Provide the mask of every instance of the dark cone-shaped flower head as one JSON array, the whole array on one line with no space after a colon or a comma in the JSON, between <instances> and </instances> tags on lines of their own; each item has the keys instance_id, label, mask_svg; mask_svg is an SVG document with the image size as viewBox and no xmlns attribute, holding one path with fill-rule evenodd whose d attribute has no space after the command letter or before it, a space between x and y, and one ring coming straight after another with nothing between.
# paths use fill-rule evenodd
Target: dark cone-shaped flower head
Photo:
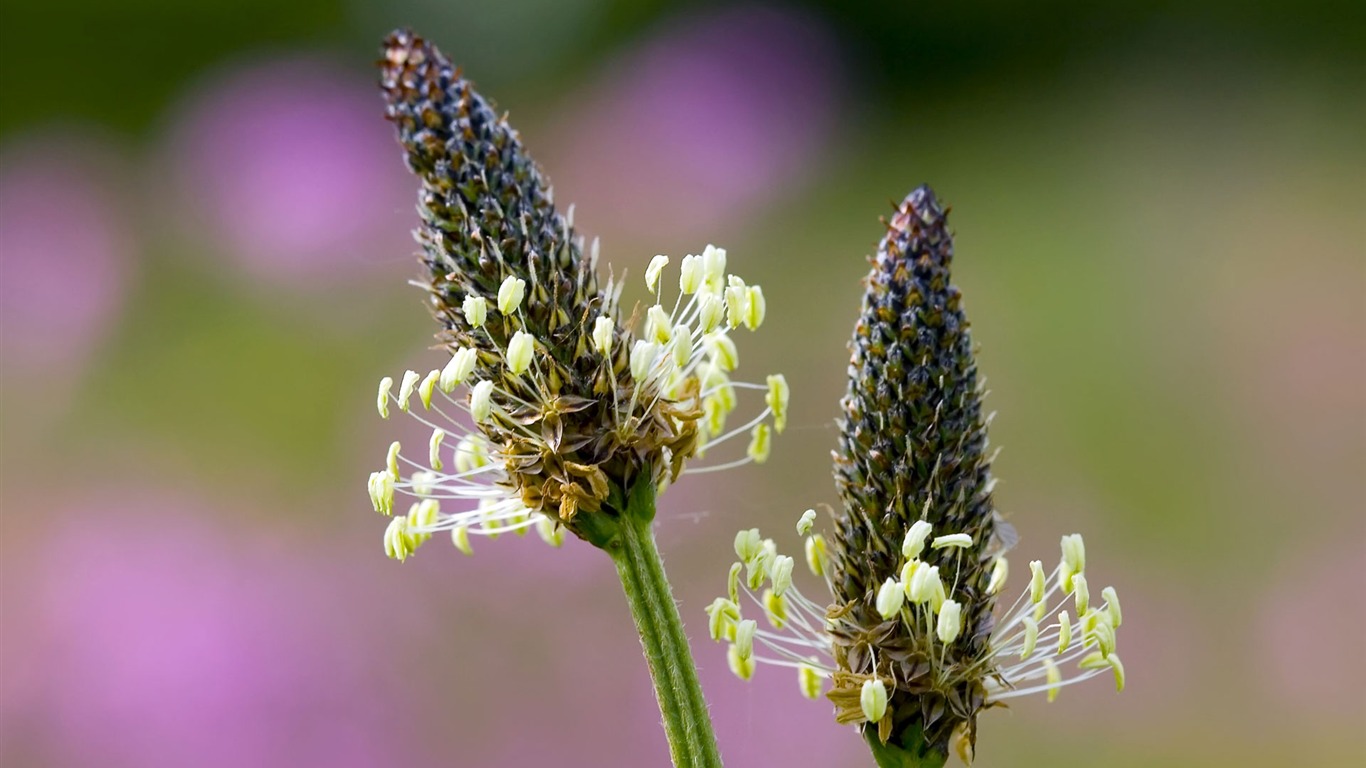
<instances>
[{"instance_id":1,"label":"dark cone-shaped flower head","mask_svg":"<svg viewBox=\"0 0 1366 768\"><path fill-rule=\"evenodd\" d=\"M837 636L837 656L846 670L860 676L877 674L895 682L888 709L890 733L920 728L931 747L943 747L957 725L971 724L985 699L974 669L985 655L994 601L986 594L994 559L1000 552L992 496L986 424L971 335L960 292L951 280L953 245L944 210L927 185L910 193L892 216L873 262L851 348L848 389L843 401L836 477L844 509L831 550L833 585L837 601L849 606L848 625L854 630ZM876 604L877 593L888 578L897 579L906 560L902 544L913 523L924 520L935 534L967 534L972 544L923 550L917 559L927 567L938 567L948 598L961 606L961 631L949 646L931 642L926 630L881 617Z\"/></svg>"},{"instance_id":2,"label":"dark cone-shaped flower head","mask_svg":"<svg viewBox=\"0 0 1366 768\"><path fill-rule=\"evenodd\" d=\"M394 396L392 379L382 381L377 406L386 418L391 400L407 413L420 398L424 424L434 429L426 461L410 460L394 444L386 470L372 474L369 489L377 510L390 514L395 490L419 499L406 519L395 520L386 538L390 553L401 560L434 531L451 531L457 545L467 551L469 534L520 531L550 522L602 547L633 488L674 481L709 438L720 443L726 415L736 407L736 388L752 386L729 378L738 357L727 332L741 324L756 329L766 312L762 290L726 273L726 253L717 247L684 259L678 299L662 303L660 278L668 257L658 256L646 273L647 286L660 302L646 310L640 339L632 329L637 316L622 318L618 310L620 283L599 284L595 244L587 255L570 219L556 210L548 183L511 126L433 44L403 30L387 37L380 63L382 91L409 169L420 179L418 240L422 247L423 279L451 363L424 376L409 370ZM770 412L780 430L787 398L785 381L770 379L769 411L756 419L751 461L767 457ZM437 499L478 500L478 509L451 513L440 509ZM441 410L466 411L474 426ZM469 388L467 397L449 397L462 385ZM403 464L420 468L405 479Z\"/></svg>"},{"instance_id":3,"label":"dark cone-shaped flower head","mask_svg":"<svg viewBox=\"0 0 1366 768\"><path fill-rule=\"evenodd\" d=\"M951 279L953 245L944 210L928 187L922 185L897 206L873 261L851 347L848 389L843 399L835 473L843 509L835 518L833 543L816 530L816 512L808 509L797 523L809 570L829 583L832 603L807 598L792 581L793 558L780 555L774 542L753 529L738 534L726 596L715 599L707 611L712 638L729 642L732 671L747 679L762 661L796 667L802 692L814 699L825 689L839 723L859 724L880 766L941 765L951 749L970 761L979 711L1014 697L1043 692L1051 702L1062 687L1110 672L1123 687L1125 671L1114 649L1121 616L1117 594L1109 586L1093 601L1085 576L1085 547L1079 534L1062 537L1060 564L1049 573L1038 560L1029 563L1030 585L998 623L992 610L1009 574L1005 554L1016 534L995 512L982 390L960 292ZM743 591L761 610L774 632L758 632L756 620L744 618Z\"/></svg>"}]
</instances>

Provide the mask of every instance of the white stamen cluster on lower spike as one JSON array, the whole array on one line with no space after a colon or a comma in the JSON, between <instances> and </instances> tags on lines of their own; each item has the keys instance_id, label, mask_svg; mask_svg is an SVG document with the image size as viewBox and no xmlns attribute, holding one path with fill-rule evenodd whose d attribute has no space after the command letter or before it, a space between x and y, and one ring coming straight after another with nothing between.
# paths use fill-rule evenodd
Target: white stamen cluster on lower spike
<instances>
[{"instance_id":1,"label":"white stamen cluster on lower spike","mask_svg":"<svg viewBox=\"0 0 1366 768\"><path fill-rule=\"evenodd\" d=\"M1115 650L1116 632L1123 618L1115 588L1105 587L1101 605L1090 605L1085 573L1085 550L1081 535L1073 534L1062 538L1062 561L1047 575L1038 561L1031 562L1031 582L994 630L989 641L989 662L973 672L981 679L990 702L1046 691L1048 701L1054 701L1059 689L1109 671L1122 691L1126 672ZM740 560L731 567L727 595L715 599L707 609L711 638L730 643L731 668L747 681L759 663L796 669L802 694L814 699L837 669L829 632L840 627L841 606L821 607L791 585L790 569L785 572L775 564L792 560L778 554L773 540L761 538L757 528L738 532L734 548ZM903 549L907 557L898 578L887 579L875 595L875 605L885 619L907 622L945 646L959 640L965 606L949 598L939 569L916 560L929 540L931 526L917 523L909 529ZM760 630L740 645L736 628L745 623L741 592L765 614L773 630ZM824 553L824 538L812 532L814 512L806 512L796 527L806 540L806 553ZM882 683L870 678L863 687L865 717L882 712L876 687ZM934 539L935 548L972 546L971 536L959 533L942 535ZM809 570L830 582L824 559L808 557ZM1008 571L1003 557L993 572L992 587L1000 589ZM1077 672L1068 678L1062 669L1073 663ZM773 586L758 597L755 593L766 582ZM1075 619L1063 608L1071 603L1075 609ZM943 670L942 674L964 674L964 670ZM755 642L765 652L755 654ZM941 655L930 662L944 663ZM775 589L781 578L784 590Z\"/></svg>"}]
</instances>

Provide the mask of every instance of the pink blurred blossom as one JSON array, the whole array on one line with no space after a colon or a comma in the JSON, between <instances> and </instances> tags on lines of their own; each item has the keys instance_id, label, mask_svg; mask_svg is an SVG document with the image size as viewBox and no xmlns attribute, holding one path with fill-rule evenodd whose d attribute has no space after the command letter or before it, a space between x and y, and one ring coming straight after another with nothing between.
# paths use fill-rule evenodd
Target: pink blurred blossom
<instances>
[{"instance_id":1,"label":"pink blurred blossom","mask_svg":"<svg viewBox=\"0 0 1366 768\"><path fill-rule=\"evenodd\" d=\"M132 239L106 173L105 149L73 138L9 146L0 157L0 344L6 373L30 372L44 374L67 373L84 362L115 321L125 297Z\"/></svg>"},{"instance_id":2,"label":"pink blurred blossom","mask_svg":"<svg viewBox=\"0 0 1366 768\"><path fill-rule=\"evenodd\" d=\"M587 93L570 100L564 127L558 130L545 162L562 203L575 202L589 228L606 228L653 240L683 235L696 237L781 196L830 151L838 105L839 70L834 41L819 23L795 11L758 7L738 7L699 17L676 19L623 58Z\"/></svg>"},{"instance_id":3,"label":"pink blurred blossom","mask_svg":"<svg viewBox=\"0 0 1366 768\"><path fill-rule=\"evenodd\" d=\"M387 657L375 628L384 624L374 607L345 603L362 595L346 582L346 574L271 542L254 541L210 523L199 506L162 499L127 499L60 510L42 530L42 548L10 549L4 566L1 663L4 685L0 700L0 762L35 760L44 764L122 766L258 766L410 764L414 753L408 714L375 660ZM29 541L39 532L30 529L18 537Z\"/></svg>"},{"instance_id":4,"label":"pink blurred blossom","mask_svg":"<svg viewBox=\"0 0 1366 768\"><path fill-rule=\"evenodd\" d=\"M1361 598L1362 575L1366 570L1366 551L1359 525L1341 537L1337 545L1314 545L1271 571L1272 580L1261 601L1262 608L1252 635L1259 679L1278 715L1301 718L1308 724L1335 722L1360 724L1366 712L1362 691L1366 683L1366 659L1361 652L1366 638L1366 605ZM1331 541L1333 536L1324 530L1322 540Z\"/></svg>"},{"instance_id":5,"label":"pink blurred blossom","mask_svg":"<svg viewBox=\"0 0 1366 768\"><path fill-rule=\"evenodd\" d=\"M257 277L319 291L340 279L367 274L370 268L398 260L406 265L413 248L407 233L415 221L412 212L415 188L408 180L369 73L363 68L345 68L323 59L298 58L264 61L231 69L195 90L197 95L180 112L173 130L173 161L185 201L228 249L232 258Z\"/></svg>"}]
</instances>

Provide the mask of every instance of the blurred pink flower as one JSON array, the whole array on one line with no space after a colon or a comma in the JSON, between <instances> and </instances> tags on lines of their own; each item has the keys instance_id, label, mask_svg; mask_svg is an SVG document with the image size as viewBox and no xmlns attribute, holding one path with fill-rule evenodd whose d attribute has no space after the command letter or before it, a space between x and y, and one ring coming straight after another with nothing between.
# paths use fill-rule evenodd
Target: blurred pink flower
<instances>
[{"instance_id":1,"label":"blurred pink flower","mask_svg":"<svg viewBox=\"0 0 1366 768\"><path fill-rule=\"evenodd\" d=\"M70 138L12 145L0 157L0 352L4 353L4 372L66 373L81 364L108 331L122 305L127 285L131 238L105 172L104 150L93 144Z\"/></svg>"},{"instance_id":2,"label":"blurred pink flower","mask_svg":"<svg viewBox=\"0 0 1366 768\"><path fill-rule=\"evenodd\" d=\"M589 93L570 99L571 110L544 160L562 202L576 202L590 228L607 228L656 241L685 234L694 238L781 196L831 150L838 100L839 67L833 39L818 22L795 11L760 7L741 7L673 22L621 59Z\"/></svg>"},{"instance_id":3,"label":"blurred pink flower","mask_svg":"<svg viewBox=\"0 0 1366 768\"><path fill-rule=\"evenodd\" d=\"M412 249L407 233L415 220L412 214L413 188L406 175L373 83L373 73L338 66L323 59L304 58L266 61L231 69L198 89L173 126L173 161L185 201L246 269L261 278L320 291L342 278L354 278L371 268L398 260L406 265Z\"/></svg>"},{"instance_id":4,"label":"blurred pink flower","mask_svg":"<svg viewBox=\"0 0 1366 768\"><path fill-rule=\"evenodd\" d=\"M81 521L42 528L43 546L6 552L0 668L5 683L0 702L0 762L117 766L352 766L412 764L414 727L391 689L399 684L379 672L386 655L376 626L388 626L370 605L359 611L347 576L275 543L252 541L208 523L201 509L164 500L127 500L62 511L45 519ZM17 538L28 541L37 532L30 529Z\"/></svg>"},{"instance_id":5,"label":"blurred pink flower","mask_svg":"<svg viewBox=\"0 0 1366 768\"><path fill-rule=\"evenodd\" d=\"M1366 636L1366 607L1361 596L1362 573L1366 571L1366 553L1359 525L1353 523L1352 530L1339 532L1321 531L1320 541L1273 570L1274 579L1260 604L1264 606L1257 620L1254 668L1264 671L1261 680L1278 717L1298 718L1309 726L1335 722L1361 724L1366 708L1362 693L1366 680L1366 659L1361 652Z\"/></svg>"}]
</instances>

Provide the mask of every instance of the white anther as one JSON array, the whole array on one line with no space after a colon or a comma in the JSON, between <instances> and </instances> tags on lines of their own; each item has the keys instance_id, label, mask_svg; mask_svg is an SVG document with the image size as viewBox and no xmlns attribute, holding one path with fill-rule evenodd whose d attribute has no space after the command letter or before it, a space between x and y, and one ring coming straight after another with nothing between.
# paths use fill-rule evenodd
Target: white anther
<instances>
[{"instance_id":1,"label":"white anther","mask_svg":"<svg viewBox=\"0 0 1366 768\"><path fill-rule=\"evenodd\" d=\"M504 315L511 315L519 308L525 295L526 284L523 279L509 275L500 286L498 294L498 303L499 311Z\"/></svg>"},{"instance_id":2,"label":"white anther","mask_svg":"<svg viewBox=\"0 0 1366 768\"><path fill-rule=\"evenodd\" d=\"M654 256L645 271L645 279L648 291L653 294L657 292L660 276L663 270L669 262L669 257L663 254Z\"/></svg>"},{"instance_id":3,"label":"white anther","mask_svg":"<svg viewBox=\"0 0 1366 768\"><path fill-rule=\"evenodd\" d=\"M487 315L487 301L483 296L465 296L462 305L462 310L467 323L474 329L480 328L485 324Z\"/></svg>"},{"instance_id":4,"label":"white anther","mask_svg":"<svg viewBox=\"0 0 1366 768\"><path fill-rule=\"evenodd\" d=\"M492 381L484 380L475 384L471 391L470 400L470 411L473 418L478 424L487 422L492 412L492 394L494 385Z\"/></svg>"},{"instance_id":5,"label":"white anther","mask_svg":"<svg viewBox=\"0 0 1366 768\"><path fill-rule=\"evenodd\" d=\"M515 375L520 375L529 369L532 361L535 344L534 338L531 334L521 331L517 331L513 335L508 345L507 354L508 367L510 372Z\"/></svg>"}]
</instances>

